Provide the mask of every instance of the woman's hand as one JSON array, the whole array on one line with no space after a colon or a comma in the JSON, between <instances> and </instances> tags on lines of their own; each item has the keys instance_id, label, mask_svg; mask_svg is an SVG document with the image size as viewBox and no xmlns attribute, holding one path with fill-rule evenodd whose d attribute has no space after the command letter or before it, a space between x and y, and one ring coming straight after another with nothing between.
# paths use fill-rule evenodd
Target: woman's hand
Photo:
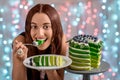
<instances>
[{"instance_id":1,"label":"woman's hand","mask_svg":"<svg viewBox=\"0 0 120 80\"><path fill-rule=\"evenodd\" d=\"M28 49L22 42L19 42L16 40L13 45L13 56L19 59L20 60L22 60L23 61L26 57L27 59L27 55Z\"/></svg>"}]
</instances>

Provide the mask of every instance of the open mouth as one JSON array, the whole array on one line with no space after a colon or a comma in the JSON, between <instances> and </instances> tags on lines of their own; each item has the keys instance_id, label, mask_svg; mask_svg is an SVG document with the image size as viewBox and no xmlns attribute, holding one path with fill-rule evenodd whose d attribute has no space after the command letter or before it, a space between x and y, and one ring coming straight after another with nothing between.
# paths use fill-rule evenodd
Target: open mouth
<instances>
[{"instance_id":1,"label":"open mouth","mask_svg":"<svg viewBox=\"0 0 120 80\"><path fill-rule=\"evenodd\" d=\"M38 39L34 41L33 40L34 45L39 46L43 44L47 41L47 37L46 39Z\"/></svg>"}]
</instances>

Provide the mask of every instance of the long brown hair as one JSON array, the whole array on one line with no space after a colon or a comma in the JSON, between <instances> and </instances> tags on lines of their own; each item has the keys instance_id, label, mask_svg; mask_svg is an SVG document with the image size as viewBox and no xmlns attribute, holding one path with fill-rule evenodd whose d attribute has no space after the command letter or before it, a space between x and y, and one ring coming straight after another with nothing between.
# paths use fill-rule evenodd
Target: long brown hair
<instances>
[{"instance_id":1,"label":"long brown hair","mask_svg":"<svg viewBox=\"0 0 120 80\"><path fill-rule=\"evenodd\" d=\"M35 5L33 8L32 7L28 13L25 24L26 39L27 44L28 43L32 43L33 42L30 34L31 27L30 23L31 25L31 20L34 14L37 13L45 13L50 18L52 27L53 34L52 37L52 41L50 46L50 50L48 51L52 51L49 53L54 54L60 54L61 50L62 40L63 33L62 26L59 15L55 8L54 8L48 4L39 4ZM28 47L31 49L29 50L35 51L33 52L29 51L28 56L36 55L33 53L38 49L33 49L33 47Z\"/></svg>"}]
</instances>

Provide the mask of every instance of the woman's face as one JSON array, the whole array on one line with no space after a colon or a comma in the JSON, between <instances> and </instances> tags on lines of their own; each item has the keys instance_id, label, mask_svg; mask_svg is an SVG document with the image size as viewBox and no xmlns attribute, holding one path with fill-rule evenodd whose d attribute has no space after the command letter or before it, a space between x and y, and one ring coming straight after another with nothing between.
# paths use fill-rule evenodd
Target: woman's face
<instances>
[{"instance_id":1,"label":"woman's face","mask_svg":"<svg viewBox=\"0 0 120 80\"><path fill-rule=\"evenodd\" d=\"M53 35L52 31L51 22L49 18L46 14L42 13L35 13L37 14L33 15L31 22L31 32L30 33L33 40L34 41L35 40L44 39L45 41L42 45L38 46L38 49L41 50L45 50L47 48L49 48L47 47L51 44L52 38L52 33Z\"/></svg>"}]
</instances>

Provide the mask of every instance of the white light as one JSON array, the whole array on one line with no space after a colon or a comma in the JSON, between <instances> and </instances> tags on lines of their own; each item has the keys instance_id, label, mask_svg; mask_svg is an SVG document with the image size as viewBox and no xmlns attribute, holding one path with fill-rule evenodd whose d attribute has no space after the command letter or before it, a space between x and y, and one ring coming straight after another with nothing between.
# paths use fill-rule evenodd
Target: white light
<instances>
[{"instance_id":1,"label":"white light","mask_svg":"<svg viewBox=\"0 0 120 80\"><path fill-rule=\"evenodd\" d=\"M3 38L3 34L0 34L0 38Z\"/></svg>"},{"instance_id":2,"label":"white light","mask_svg":"<svg viewBox=\"0 0 120 80\"><path fill-rule=\"evenodd\" d=\"M105 33L107 32L106 29L103 29L102 32Z\"/></svg>"},{"instance_id":3,"label":"white light","mask_svg":"<svg viewBox=\"0 0 120 80\"><path fill-rule=\"evenodd\" d=\"M4 11L4 9L0 9L0 12L3 13Z\"/></svg>"},{"instance_id":4,"label":"white light","mask_svg":"<svg viewBox=\"0 0 120 80\"><path fill-rule=\"evenodd\" d=\"M79 29L78 34L81 34L84 33L80 30Z\"/></svg>"},{"instance_id":5,"label":"white light","mask_svg":"<svg viewBox=\"0 0 120 80\"><path fill-rule=\"evenodd\" d=\"M81 18L76 18L76 22L77 20L79 23L80 19Z\"/></svg>"},{"instance_id":6,"label":"white light","mask_svg":"<svg viewBox=\"0 0 120 80\"><path fill-rule=\"evenodd\" d=\"M104 5L103 4L102 9L106 9L106 6Z\"/></svg>"},{"instance_id":7,"label":"white light","mask_svg":"<svg viewBox=\"0 0 120 80\"><path fill-rule=\"evenodd\" d=\"M28 7L29 6L24 6L24 10L25 8L27 11Z\"/></svg>"},{"instance_id":8,"label":"white light","mask_svg":"<svg viewBox=\"0 0 120 80\"><path fill-rule=\"evenodd\" d=\"M7 41L5 40L3 40L3 44L7 44Z\"/></svg>"},{"instance_id":9,"label":"white light","mask_svg":"<svg viewBox=\"0 0 120 80\"><path fill-rule=\"evenodd\" d=\"M119 32L115 32L115 35L118 36L119 34Z\"/></svg>"},{"instance_id":10,"label":"white light","mask_svg":"<svg viewBox=\"0 0 120 80\"><path fill-rule=\"evenodd\" d=\"M18 6L21 8L23 8L23 5Z\"/></svg>"},{"instance_id":11,"label":"white light","mask_svg":"<svg viewBox=\"0 0 120 80\"><path fill-rule=\"evenodd\" d=\"M1 23L3 20L3 18L0 18Z\"/></svg>"},{"instance_id":12,"label":"white light","mask_svg":"<svg viewBox=\"0 0 120 80\"><path fill-rule=\"evenodd\" d=\"M105 26L103 27L108 28L108 24L107 23L103 25Z\"/></svg>"},{"instance_id":13,"label":"white light","mask_svg":"<svg viewBox=\"0 0 120 80\"><path fill-rule=\"evenodd\" d=\"M55 7L55 5L53 4L50 5L53 7Z\"/></svg>"},{"instance_id":14,"label":"white light","mask_svg":"<svg viewBox=\"0 0 120 80\"><path fill-rule=\"evenodd\" d=\"M9 72L5 69L3 69L3 74L7 75L6 74Z\"/></svg>"},{"instance_id":15,"label":"white light","mask_svg":"<svg viewBox=\"0 0 120 80\"><path fill-rule=\"evenodd\" d=\"M108 1L106 0L102 0L103 3L106 3Z\"/></svg>"}]
</instances>

